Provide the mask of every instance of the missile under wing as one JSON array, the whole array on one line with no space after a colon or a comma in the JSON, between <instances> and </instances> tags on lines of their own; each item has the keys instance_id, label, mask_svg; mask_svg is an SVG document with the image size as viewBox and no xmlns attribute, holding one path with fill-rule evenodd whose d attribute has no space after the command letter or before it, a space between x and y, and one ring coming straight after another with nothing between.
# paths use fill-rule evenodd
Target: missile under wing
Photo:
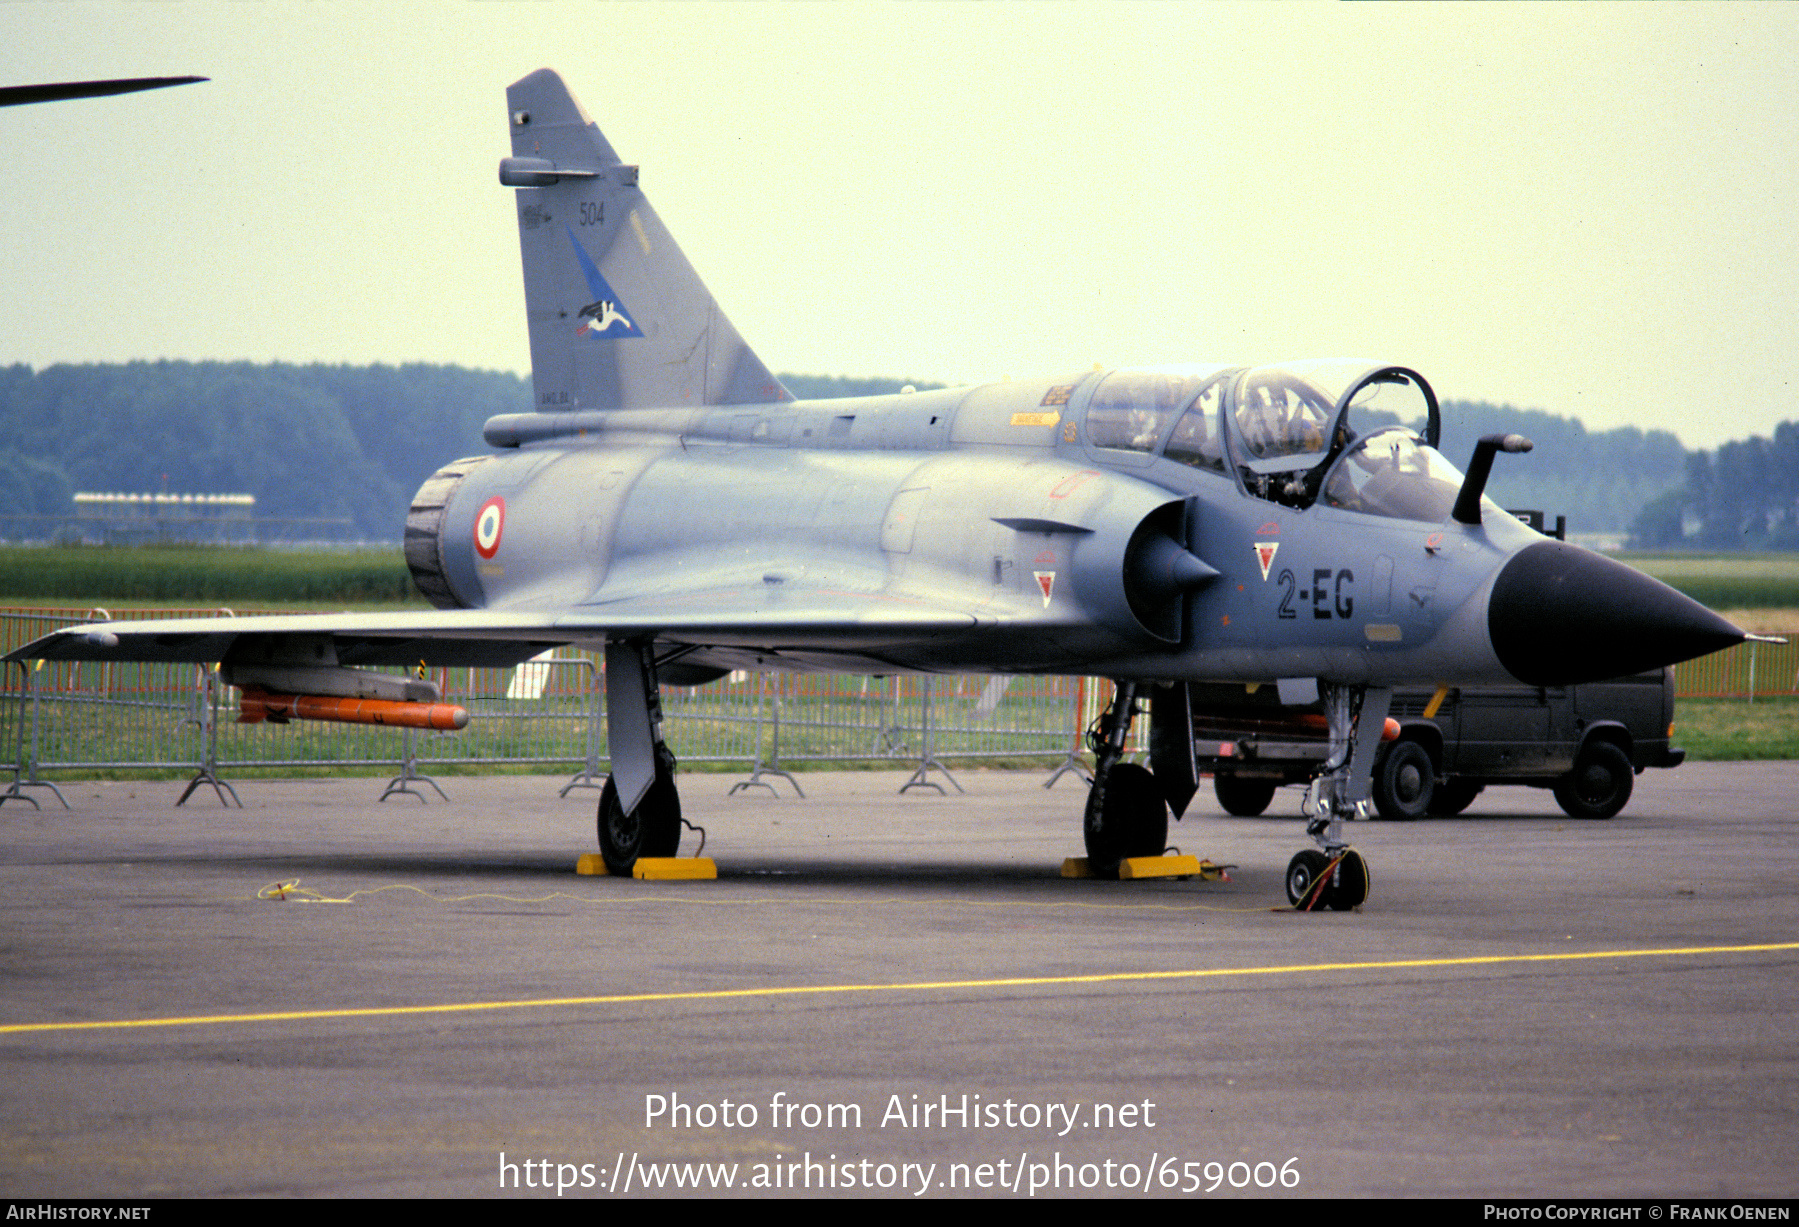
<instances>
[{"instance_id":1,"label":"missile under wing","mask_svg":"<svg viewBox=\"0 0 1799 1227\"><path fill-rule=\"evenodd\" d=\"M1668 664L1740 641L1742 632L1666 586L1608 559L1544 538L1498 510L1481 492L1496 457L1529 449L1517 435L1480 440L1465 476L1441 455L1436 395L1416 370L1364 360L1069 371L1043 378L854 400L796 401L740 337L648 203L635 166L624 164L552 71L519 80L506 94L512 146L498 177L515 190L536 403L486 424L490 452L447 463L416 493L405 529L408 566L436 612L122 623L61 630L14 653L15 658L209 661L280 716L363 705L283 702L283 695L431 704L373 666L513 664L562 643L605 652L613 776L599 805L600 850L614 871L675 850L680 829L673 757L660 736L659 684L701 684L734 669L1095 674L1117 682L1113 703L1090 737L1098 766L1084 821L1090 859L1100 871L1163 847L1170 806L1178 817L1193 794L1192 683L1276 685L1285 699L1322 705L1333 750L1306 803L1317 848L1294 857L1287 887L1296 901L1351 907L1366 893L1366 867L1343 840L1343 823L1361 804L1394 685L1575 682ZM1130 721L1146 704L1152 720L1150 769L1120 761Z\"/></svg>"}]
</instances>

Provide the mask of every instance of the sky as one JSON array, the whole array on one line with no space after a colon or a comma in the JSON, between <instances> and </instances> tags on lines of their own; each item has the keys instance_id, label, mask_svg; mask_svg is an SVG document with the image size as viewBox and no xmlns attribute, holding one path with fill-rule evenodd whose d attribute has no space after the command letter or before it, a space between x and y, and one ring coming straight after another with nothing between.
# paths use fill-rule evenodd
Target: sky
<instances>
[{"instance_id":1,"label":"sky","mask_svg":"<svg viewBox=\"0 0 1799 1227\"><path fill-rule=\"evenodd\" d=\"M494 172L508 148L504 86L538 67L555 67L622 156L737 328L773 370L966 382L1118 365L1355 356L1419 369L1445 399L1482 399L1579 417L1590 428L1670 429L1690 448L1768 432L1799 409L1790 363L1799 352L1798 5L1599 5L743 3L152 3L10 2L0 3L1 83L200 73L210 82L150 93L0 110L0 217L11 240L0 273L0 364L150 359L437 363L528 372L514 204Z\"/></svg>"}]
</instances>

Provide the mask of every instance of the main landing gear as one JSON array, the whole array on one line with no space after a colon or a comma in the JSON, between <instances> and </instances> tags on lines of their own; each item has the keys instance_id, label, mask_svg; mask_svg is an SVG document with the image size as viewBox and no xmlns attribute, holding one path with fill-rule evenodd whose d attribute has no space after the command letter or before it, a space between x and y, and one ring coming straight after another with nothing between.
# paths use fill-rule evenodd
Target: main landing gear
<instances>
[{"instance_id":1,"label":"main landing gear","mask_svg":"<svg viewBox=\"0 0 1799 1227\"><path fill-rule=\"evenodd\" d=\"M682 824L680 802L672 776L675 760L664 748L666 768L659 764L655 779L634 812L627 814L619 803L615 782L609 777L602 791L597 816L598 839L602 858L609 872L617 876L630 876L638 857L672 857L678 852Z\"/></svg>"},{"instance_id":2,"label":"main landing gear","mask_svg":"<svg viewBox=\"0 0 1799 1227\"><path fill-rule=\"evenodd\" d=\"M671 857L678 851L682 824L680 803L673 777L676 760L662 738L662 717L653 646L647 642L616 642L606 644L606 695L609 745L612 769L599 801L597 825L601 855L609 873L629 877L639 857Z\"/></svg>"},{"instance_id":3,"label":"main landing gear","mask_svg":"<svg viewBox=\"0 0 1799 1227\"><path fill-rule=\"evenodd\" d=\"M1310 784L1303 808L1309 820L1306 831L1319 846L1294 855L1285 874L1288 902L1300 910L1349 910L1360 905L1368 895L1369 875L1365 860L1343 839L1343 825L1367 803L1371 770L1392 697L1391 689L1319 683L1329 731L1329 753L1323 772Z\"/></svg>"},{"instance_id":4,"label":"main landing gear","mask_svg":"<svg viewBox=\"0 0 1799 1227\"><path fill-rule=\"evenodd\" d=\"M1167 844L1168 808L1161 786L1148 768L1120 761L1132 718L1139 711L1135 703L1137 688L1135 683L1116 682L1113 701L1087 736L1095 759L1095 772L1084 813L1083 830L1089 868L1097 876L1115 876L1121 861L1129 857L1161 855Z\"/></svg>"}]
</instances>

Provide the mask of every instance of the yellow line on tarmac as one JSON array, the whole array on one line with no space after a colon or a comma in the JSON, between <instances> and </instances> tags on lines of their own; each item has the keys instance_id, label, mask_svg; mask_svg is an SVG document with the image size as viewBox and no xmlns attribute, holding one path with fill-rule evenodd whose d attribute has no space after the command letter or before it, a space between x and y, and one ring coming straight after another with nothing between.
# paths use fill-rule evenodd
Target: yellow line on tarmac
<instances>
[{"instance_id":1,"label":"yellow line on tarmac","mask_svg":"<svg viewBox=\"0 0 1799 1227\"><path fill-rule=\"evenodd\" d=\"M1785 951L1799 949L1799 942L1464 957L1108 973L1079 975L828 985L805 985L762 988L639 993L404 1006L278 1011L249 1013L0 1025L0 1035L58 1031L106 1030L368 1017L392 1017L594 1005L786 997L855 993L899 993L990 988L1019 988L1206 979L1239 976L1441 968Z\"/></svg>"}]
</instances>

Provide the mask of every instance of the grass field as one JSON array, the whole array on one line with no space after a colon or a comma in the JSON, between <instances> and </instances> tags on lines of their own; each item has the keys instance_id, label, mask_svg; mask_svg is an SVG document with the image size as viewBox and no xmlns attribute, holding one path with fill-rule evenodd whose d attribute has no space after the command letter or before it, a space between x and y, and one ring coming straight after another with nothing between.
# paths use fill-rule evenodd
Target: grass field
<instances>
[{"instance_id":1,"label":"grass field","mask_svg":"<svg viewBox=\"0 0 1799 1227\"><path fill-rule=\"evenodd\" d=\"M400 550L293 551L227 546L72 546L64 547L0 547L0 602L124 605L150 603L183 607L249 601L329 607L346 603L426 604L414 589Z\"/></svg>"},{"instance_id":2,"label":"grass field","mask_svg":"<svg viewBox=\"0 0 1799 1227\"><path fill-rule=\"evenodd\" d=\"M1751 704L1740 699L1718 700L1677 700L1674 743L1687 749L1689 759L1696 761L1717 761L1799 759L1799 696L1761 697Z\"/></svg>"},{"instance_id":3,"label":"grass field","mask_svg":"<svg viewBox=\"0 0 1799 1227\"><path fill-rule=\"evenodd\" d=\"M1671 585L1709 607L1718 610L1764 609L1772 608L1799 609L1799 553L1681 554L1628 552L1617 555L1619 559Z\"/></svg>"}]
</instances>

